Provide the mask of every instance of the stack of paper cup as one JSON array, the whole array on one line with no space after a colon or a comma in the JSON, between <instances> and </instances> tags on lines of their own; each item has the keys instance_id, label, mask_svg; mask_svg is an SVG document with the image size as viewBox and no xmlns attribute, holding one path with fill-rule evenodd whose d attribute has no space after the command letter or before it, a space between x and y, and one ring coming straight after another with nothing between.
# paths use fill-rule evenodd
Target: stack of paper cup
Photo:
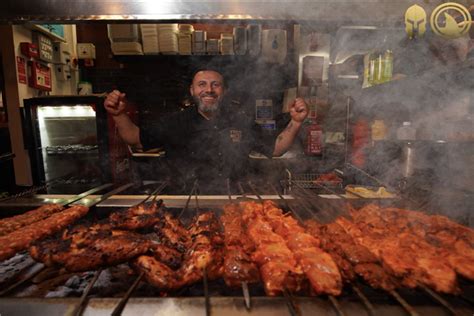
<instances>
[{"instance_id":1,"label":"stack of paper cup","mask_svg":"<svg viewBox=\"0 0 474 316\"><path fill-rule=\"evenodd\" d=\"M206 31L195 30L193 34L192 40L193 48L193 54L198 55L204 55L206 52L206 43L207 35Z\"/></svg>"},{"instance_id":2,"label":"stack of paper cup","mask_svg":"<svg viewBox=\"0 0 474 316\"><path fill-rule=\"evenodd\" d=\"M155 24L141 24L140 26L142 41L142 45L144 54L158 54L159 52L158 34L157 25Z\"/></svg>"},{"instance_id":3,"label":"stack of paper cup","mask_svg":"<svg viewBox=\"0 0 474 316\"><path fill-rule=\"evenodd\" d=\"M160 51L164 54L179 54L178 35L179 30L178 28L178 24L158 24L159 44Z\"/></svg>"},{"instance_id":4,"label":"stack of paper cup","mask_svg":"<svg viewBox=\"0 0 474 316\"><path fill-rule=\"evenodd\" d=\"M236 55L245 55L247 52L247 32L245 27L234 27L233 31L234 47L234 51Z\"/></svg>"},{"instance_id":5,"label":"stack of paper cup","mask_svg":"<svg viewBox=\"0 0 474 316\"><path fill-rule=\"evenodd\" d=\"M209 39L207 40L206 51L208 55L218 55L219 53L219 40L217 39Z\"/></svg>"},{"instance_id":6,"label":"stack of paper cup","mask_svg":"<svg viewBox=\"0 0 474 316\"><path fill-rule=\"evenodd\" d=\"M247 27L247 46L249 55L253 56L257 56L260 54L261 50L261 36L262 26L259 24L249 24Z\"/></svg>"},{"instance_id":7,"label":"stack of paper cup","mask_svg":"<svg viewBox=\"0 0 474 316\"><path fill-rule=\"evenodd\" d=\"M233 35L231 34L222 33L219 42L219 49L221 54L224 55L234 55L234 48L233 46L234 42Z\"/></svg>"},{"instance_id":8,"label":"stack of paper cup","mask_svg":"<svg viewBox=\"0 0 474 316\"><path fill-rule=\"evenodd\" d=\"M184 55L191 55L192 53L192 36L194 29L192 25L188 24L180 24L179 26L178 43L179 50L179 54Z\"/></svg>"}]
</instances>

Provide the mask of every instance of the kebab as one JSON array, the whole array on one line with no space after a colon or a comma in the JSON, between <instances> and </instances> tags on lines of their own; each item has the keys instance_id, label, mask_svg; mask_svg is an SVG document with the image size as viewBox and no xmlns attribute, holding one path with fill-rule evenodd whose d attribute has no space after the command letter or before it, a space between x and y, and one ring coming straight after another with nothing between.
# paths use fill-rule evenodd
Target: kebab
<instances>
[{"instance_id":1,"label":"kebab","mask_svg":"<svg viewBox=\"0 0 474 316\"><path fill-rule=\"evenodd\" d=\"M139 271L144 273L146 280L151 284L162 289L176 289L196 282L202 279L204 271L206 269L209 279L216 279L222 276L223 270L223 239L218 229L219 224L212 211L198 215L195 219L193 223L187 230L187 234L191 236L191 242L189 247L184 254L182 264L179 269L174 270L159 260L152 256L139 256L133 263L134 267Z\"/></svg>"},{"instance_id":2,"label":"kebab","mask_svg":"<svg viewBox=\"0 0 474 316\"><path fill-rule=\"evenodd\" d=\"M31 210L23 214L18 215L0 220L0 236L3 236L15 231L23 227L45 219L53 214L63 210L62 206L58 204L47 204L41 206L37 209Z\"/></svg>"},{"instance_id":3,"label":"kebab","mask_svg":"<svg viewBox=\"0 0 474 316\"><path fill-rule=\"evenodd\" d=\"M159 218L157 204L153 203L149 205L142 204L131 208L124 212L115 212L104 222L89 226L78 225L64 231L60 238L51 238L35 243L30 249L31 256L36 260L44 263L48 266L57 265L63 266L70 271L88 271L102 267L126 262L138 256L149 252L162 261L172 266L179 265L179 255L176 251L132 231L150 226Z\"/></svg>"},{"instance_id":4,"label":"kebab","mask_svg":"<svg viewBox=\"0 0 474 316\"><path fill-rule=\"evenodd\" d=\"M334 260L339 268L343 277L346 282L351 282L356 279L356 275L361 276L368 284L374 288L389 291L393 290L399 286L398 280L385 272L378 259L369 251L364 247L355 243L352 238L345 232L341 226L336 223L332 223L325 225L321 225L314 220L309 220L304 223L308 231L321 241L321 248L328 252Z\"/></svg>"},{"instance_id":5,"label":"kebab","mask_svg":"<svg viewBox=\"0 0 474 316\"><path fill-rule=\"evenodd\" d=\"M260 271L260 275L264 285L265 292L270 296L275 296L280 294L287 290L294 292L301 291L305 285L304 273L290 249L288 248L284 239L273 231L271 226L265 219L263 215L263 205L253 202L241 202L240 206L243 211L242 215L242 219L247 228L247 233L250 239L255 245L256 249L251 256L258 266Z\"/></svg>"},{"instance_id":6,"label":"kebab","mask_svg":"<svg viewBox=\"0 0 474 316\"><path fill-rule=\"evenodd\" d=\"M389 226L394 235L403 232L418 236L419 242L425 243L429 243L428 247L437 252L440 258L459 274L470 280L474 280L474 267L472 263L474 260L474 231L469 228L455 223L443 216L436 215L432 216L419 212L393 208L389 208L381 209L374 205L370 204L358 211L352 210L351 214L356 221L360 221L364 218L370 218L374 223L372 226L381 228Z\"/></svg>"},{"instance_id":7,"label":"kebab","mask_svg":"<svg viewBox=\"0 0 474 316\"><path fill-rule=\"evenodd\" d=\"M340 217L336 221L354 240L357 243L365 247L381 261L385 269L393 275L402 279L402 284L410 288L417 287L419 283L426 285L440 292L449 293L456 293L459 291L457 285L456 274L451 268L438 258L432 247L409 234L390 234L388 229L383 231L377 230L372 231L369 225L356 224L344 218Z\"/></svg>"},{"instance_id":8,"label":"kebab","mask_svg":"<svg viewBox=\"0 0 474 316\"><path fill-rule=\"evenodd\" d=\"M53 214L47 218L21 228L4 236L0 236L0 243L2 247L0 250L0 260L6 259L12 256L17 252L28 248L32 242L39 240L60 231L80 218L88 212L89 208L83 205L74 205L60 212Z\"/></svg>"},{"instance_id":9,"label":"kebab","mask_svg":"<svg viewBox=\"0 0 474 316\"><path fill-rule=\"evenodd\" d=\"M293 253L297 261L301 266L311 285L312 289L317 295L321 294L340 295L342 288L342 279L338 267L330 255L319 247L320 241L305 231L303 227L298 224L297 220L282 211L272 201L265 201L263 204L263 213L265 218L270 224L275 232L285 240L288 247Z\"/></svg>"},{"instance_id":10,"label":"kebab","mask_svg":"<svg viewBox=\"0 0 474 316\"><path fill-rule=\"evenodd\" d=\"M223 275L225 283L230 287L239 287L243 282L250 283L255 283L259 281L259 275L258 268L252 260L249 254L255 249L253 244L243 230L241 215L238 205L234 204L228 204L224 206L224 212L220 219L223 225L224 229L225 251Z\"/></svg>"}]
</instances>

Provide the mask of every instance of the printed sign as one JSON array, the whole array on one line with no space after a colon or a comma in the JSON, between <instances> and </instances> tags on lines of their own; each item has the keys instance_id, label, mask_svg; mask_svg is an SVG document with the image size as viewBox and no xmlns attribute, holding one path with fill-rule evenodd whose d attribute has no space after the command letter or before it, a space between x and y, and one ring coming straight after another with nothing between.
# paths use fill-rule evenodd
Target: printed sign
<instances>
[{"instance_id":1,"label":"printed sign","mask_svg":"<svg viewBox=\"0 0 474 316\"><path fill-rule=\"evenodd\" d=\"M18 79L19 83L25 84L27 83L27 79L26 62L24 58L20 56L18 56L16 57L17 61L17 65Z\"/></svg>"}]
</instances>

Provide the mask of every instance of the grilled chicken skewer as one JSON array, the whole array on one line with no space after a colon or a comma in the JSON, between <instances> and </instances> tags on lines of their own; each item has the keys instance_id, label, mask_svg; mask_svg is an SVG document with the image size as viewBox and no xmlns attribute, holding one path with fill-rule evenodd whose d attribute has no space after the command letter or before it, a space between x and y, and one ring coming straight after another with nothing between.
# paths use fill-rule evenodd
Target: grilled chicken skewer
<instances>
[{"instance_id":1,"label":"grilled chicken skewer","mask_svg":"<svg viewBox=\"0 0 474 316\"><path fill-rule=\"evenodd\" d=\"M271 225L275 233L284 238L288 247L293 253L297 261L301 266L310 283L312 291L316 294L340 295L342 289L342 279L338 268L331 256L319 247L320 241L306 232L304 228L300 226L297 220L288 214L284 214L272 201L265 201L263 204L263 213L265 218Z\"/></svg>"},{"instance_id":2,"label":"grilled chicken skewer","mask_svg":"<svg viewBox=\"0 0 474 316\"><path fill-rule=\"evenodd\" d=\"M271 226L265 219L263 215L263 208L262 204L251 202L241 202L240 205L243 212L242 219L247 228L247 233L250 239L255 245L256 249L252 254L252 259L258 266L266 294L270 296L281 295L286 289L292 292L298 292L302 290L305 285L304 283L305 279L302 267L297 263L296 259L283 238L274 232Z\"/></svg>"},{"instance_id":3,"label":"grilled chicken skewer","mask_svg":"<svg viewBox=\"0 0 474 316\"><path fill-rule=\"evenodd\" d=\"M230 287L239 287L244 282L248 284L259 282L259 274L257 266L252 260L249 254L255 249L253 244L246 235L243 230L242 224L241 213L237 204L228 204L224 206L224 212L220 219L224 228L225 251L224 268L223 275L225 283Z\"/></svg>"}]
</instances>

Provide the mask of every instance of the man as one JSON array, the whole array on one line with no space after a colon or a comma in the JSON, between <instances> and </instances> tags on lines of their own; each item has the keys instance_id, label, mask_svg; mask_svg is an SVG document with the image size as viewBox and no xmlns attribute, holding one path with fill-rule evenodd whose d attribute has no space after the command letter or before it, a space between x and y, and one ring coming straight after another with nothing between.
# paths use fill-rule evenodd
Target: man
<instances>
[{"instance_id":1,"label":"man","mask_svg":"<svg viewBox=\"0 0 474 316\"><path fill-rule=\"evenodd\" d=\"M190 93L197 106L161 117L152 128L141 129L132 122L125 112L127 104L125 94L115 90L108 95L104 103L105 108L112 116L122 139L131 147L142 150L147 150L161 145L165 147L167 157L174 161L174 169L188 180L195 177L212 179L229 177L234 178L245 171L245 162L252 147L258 139L252 121L225 105L223 101L226 91L223 76L217 71L206 69L197 72L194 76L190 88ZM280 156L289 149L300 129L302 124L308 113L307 107L303 99L296 99L291 106L290 112L291 120L286 127L278 136L276 140L269 150L263 150L267 155Z\"/></svg>"}]
</instances>

